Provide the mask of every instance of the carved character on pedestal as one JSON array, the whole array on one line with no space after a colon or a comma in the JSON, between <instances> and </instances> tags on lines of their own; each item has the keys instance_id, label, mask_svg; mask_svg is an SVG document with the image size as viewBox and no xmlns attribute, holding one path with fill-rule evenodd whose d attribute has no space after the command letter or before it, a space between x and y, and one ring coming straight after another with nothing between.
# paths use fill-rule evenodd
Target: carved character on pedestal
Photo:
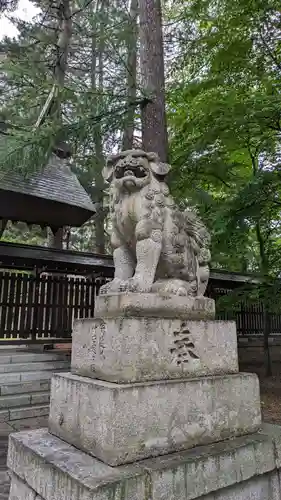
<instances>
[{"instance_id":1,"label":"carved character on pedestal","mask_svg":"<svg viewBox=\"0 0 281 500\"><path fill-rule=\"evenodd\" d=\"M194 212L188 210L181 212L176 206L169 193L168 187L164 180L170 168L168 164L160 162L156 153L147 153L141 150L128 150L109 158L103 173L105 180L110 182L111 214L112 232L111 239L115 268L114 280L101 287L100 294L107 294L129 291L134 292L156 292L167 294L198 296L204 294L208 282L210 253L209 249L210 237L205 227Z\"/></svg>"}]
</instances>

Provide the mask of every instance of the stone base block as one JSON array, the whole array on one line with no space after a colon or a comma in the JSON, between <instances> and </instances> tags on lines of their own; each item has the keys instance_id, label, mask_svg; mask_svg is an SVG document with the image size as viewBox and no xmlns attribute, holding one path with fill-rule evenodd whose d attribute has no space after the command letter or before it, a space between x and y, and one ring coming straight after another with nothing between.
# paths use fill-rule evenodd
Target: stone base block
<instances>
[{"instance_id":1,"label":"stone base block","mask_svg":"<svg viewBox=\"0 0 281 500\"><path fill-rule=\"evenodd\" d=\"M161 455L257 431L261 423L259 389L258 379L256 375L248 374L241 374L185 380L152 382L121 385L68 374L61 374L53 376L52 383L49 428L52 433L79 448L111 465L117 465L131 462L153 456Z\"/></svg>"},{"instance_id":2,"label":"stone base block","mask_svg":"<svg viewBox=\"0 0 281 500\"><path fill-rule=\"evenodd\" d=\"M120 383L177 378L182 378L238 372L237 342L236 327L234 322L226 321L200 321L146 317L120 317L114 318L76 320L72 338L72 359L71 368L72 372L84 376Z\"/></svg>"},{"instance_id":3,"label":"stone base block","mask_svg":"<svg viewBox=\"0 0 281 500\"><path fill-rule=\"evenodd\" d=\"M152 317L173 318L177 317L183 319L214 319L215 315L215 301L207 297L186 297L174 295L165 296L158 293L118 293L110 295L101 295L96 299L95 308L95 317L100 318L113 318L118 316L127 317Z\"/></svg>"},{"instance_id":4,"label":"stone base block","mask_svg":"<svg viewBox=\"0 0 281 500\"><path fill-rule=\"evenodd\" d=\"M45 430L22 432L10 436L8 456L8 465L13 473L10 500L166 500L281 500L280 478L281 456L281 427L265 425L260 433L194 449L189 451L148 460L127 466L111 467L84 453L52 435Z\"/></svg>"}]
</instances>

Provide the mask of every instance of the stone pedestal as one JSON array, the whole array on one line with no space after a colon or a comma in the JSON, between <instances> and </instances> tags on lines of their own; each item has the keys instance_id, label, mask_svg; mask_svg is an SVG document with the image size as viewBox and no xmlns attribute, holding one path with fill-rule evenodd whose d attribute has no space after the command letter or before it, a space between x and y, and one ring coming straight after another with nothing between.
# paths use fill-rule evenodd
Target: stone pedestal
<instances>
[{"instance_id":1,"label":"stone pedestal","mask_svg":"<svg viewBox=\"0 0 281 500\"><path fill-rule=\"evenodd\" d=\"M256 375L238 373L236 334L234 322L214 322L214 302L204 298L191 299L176 297L163 297L151 294L121 294L97 298L96 320L77 320L73 334L72 373L55 375L52 384L49 429L12 435L10 441L8 463L13 475L10 500L153 500L183 500L201 498L205 500L281 500L279 476L281 449L281 432L272 427L261 428L259 387Z\"/></svg>"},{"instance_id":2,"label":"stone pedestal","mask_svg":"<svg viewBox=\"0 0 281 500\"><path fill-rule=\"evenodd\" d=\"M52 384L49 429L55 435L111 465L118 465L143 459L148 457L161 455L258 431L261 424L259 392L259 385L256 375L248 374L240 374L172 381L149 382L134 384L115 384L67 374L53 376Z\"/></svg>"},{"instance_id":3,"label":"stone pedestal","mask_svg":"<svg viewBox=\"0 0 281 500\"><path fill-rule=\"evenodd\" d=\"M25 431L10 436L8 464L13 473L10 500L191 500L195 499L210 500L281 500L280 479L281 455L281 427L265 425L259 433L221 442L213 445L198 447L191 450L142 461L125 466L111 467L50 434L47 430Z\"/></svg>"},{"instance_id":4,"label":"stone pedestal","mask_svg":"<svg viewBox=\"0 0 281 500\"><path fill-rule=\"evenodd\" d=\"M194 320L160 317L123 317L120 313L114 317L93 320L87 319L76 322L73 334L72 349L72 372L80 375L118 383L124 383L155 380L190 378L206 375L216 375L238 373L237 340L235 323L230 321Z\"/></svg>"},{"instance_id":5,"label":"stone pedestal","mask_svg":"<svg viewBox=\"0 0 281 500\"><path fill-rule=\"evenodd\" d=\"M214 300L202 297L194 299L185 297L171 297L167 298L152 294L121 294L110 296L102 296L97 300L95 320L80 320L74 327L72 347L72 372L84 376L120 383L181 378L228 373L236 373L238 369L236 330L234 322L215 322L211 320L215 314ZM200 317L209 319L203 321Z\"/></svg>"}]
</instances>

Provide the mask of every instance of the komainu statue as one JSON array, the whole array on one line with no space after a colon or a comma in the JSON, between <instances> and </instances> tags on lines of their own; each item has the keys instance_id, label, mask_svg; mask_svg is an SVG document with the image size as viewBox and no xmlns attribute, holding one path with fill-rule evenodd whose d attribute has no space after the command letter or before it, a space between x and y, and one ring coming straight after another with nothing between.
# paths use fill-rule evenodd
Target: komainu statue
<instances>
[{"instance_id":1,"label":"komainu statue","mask_svg":"<svg viewBox=\"0 0 281 500\"><path fill-rule=\"evenodd\" d=\"M202 296L205 292L209 276L209 270L208 263L210 259L209 245L210 241L209 233L193 211L187 210L183 212L178 209L170 195L168 187L164 180L171 166L160 161L156 153L147 153L141 150L130 150L121 152L109 158L103 172L104 179L110 183L111 215L112 230L111 239L115 268L114 280L101 287L100 294L112 294L120 292L155 292L167 295L174 294L184 296Z\"/></svg>"}]
</instances>

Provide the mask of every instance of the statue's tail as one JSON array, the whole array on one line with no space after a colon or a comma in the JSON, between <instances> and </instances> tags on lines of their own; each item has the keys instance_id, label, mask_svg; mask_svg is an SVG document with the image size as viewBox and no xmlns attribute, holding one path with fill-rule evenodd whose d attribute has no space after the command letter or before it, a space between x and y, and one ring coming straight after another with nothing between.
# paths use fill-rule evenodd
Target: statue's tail
<instances>
[{"instance_id":1,"label":"statue's tail","mask_svg":"<svg viewBox=\"0 0 281 500\"><path fill-rule=\"evenodd\" d=\"M188 235L193 238L196 244L199 248L199 255L202 251L205 255L205 251L208 251L210 246L210 235L206 227L196 214L190 210L186 209L184 213L185 217L185 230Z\"/></svg>"}]
</instances>

